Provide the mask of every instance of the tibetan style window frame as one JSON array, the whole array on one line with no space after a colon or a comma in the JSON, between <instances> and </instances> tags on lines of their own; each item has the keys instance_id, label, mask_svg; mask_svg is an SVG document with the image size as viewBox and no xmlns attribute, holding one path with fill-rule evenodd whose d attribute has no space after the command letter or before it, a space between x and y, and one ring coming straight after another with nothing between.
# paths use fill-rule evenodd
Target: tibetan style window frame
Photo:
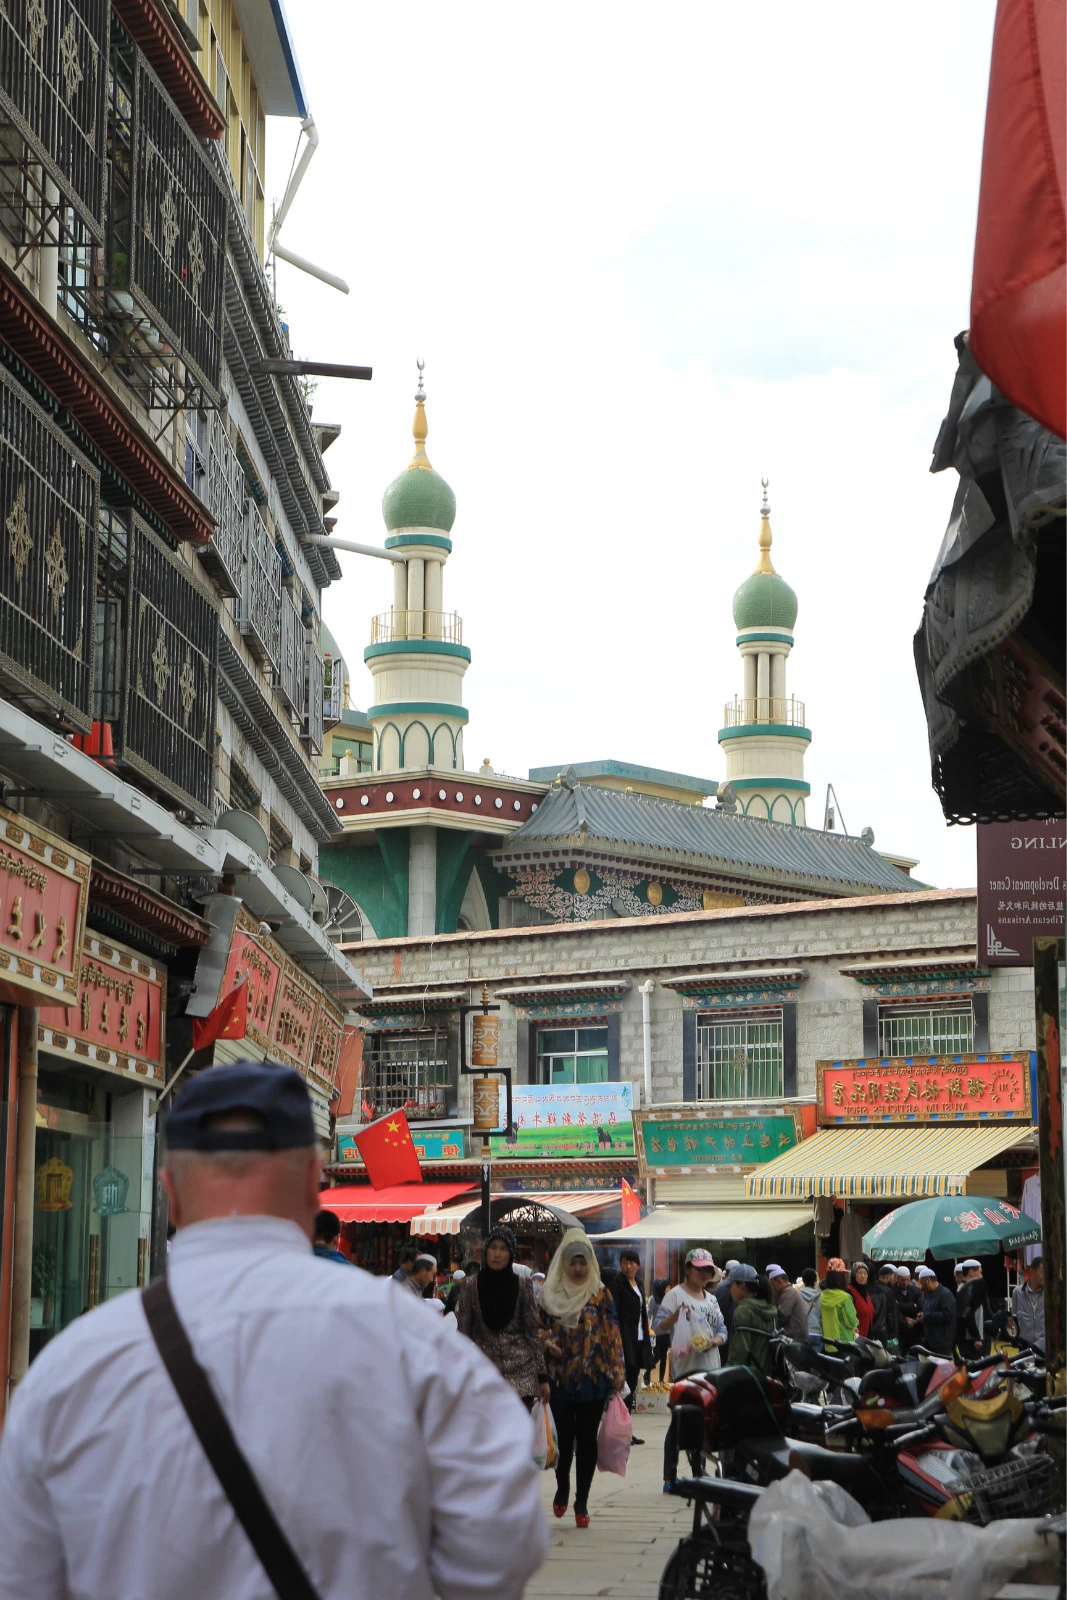
<instances>
[{"instance_id":1,"label":"tibetan style window frame","mask_svg":"<svg viewBox=\"0 0 1067 1600\"><path fill-rule=\"evenodd\" d=\"M454 1096L453 1051L449 1027L440 1027L368 1032L365 1037L363 1057L363 1093L372 1108L372 1119L404 1109L411 1121L439 1120L449 1116Z\"/></svg>"},{"instance_id":2,"label":"tibetan style window frame","mask_svg":"<svg viewBox=\"0 0 1067 1600\"><path fill-rule=\"evenodd\" d=\"M976 1023L975 1008L971 994L964 994L949 1000L932 1002L924 997L909 1003L879 1002L877 1014L878 1036L878 1057L884 1059L901 1059L917 1055L953 1055L974 1053L975 1049ZM965 1017L970 1026L954 1035L945 1030L935 1036L936 1021L940 1018L947 1023L949 1019ZM930 1026L926 1037L908 1040L899 1036L909 1023L916 1023L920 1019L928 1020Z\"/></svg>"},{"instance_id":3,"label":"tibetan style window frame","mask_svg":"<svg viewBox=\"0 0 1067 1600\"><path fill-rule=\"evenodd\" d=\"M68 726L87 731L92 723L97 525L101 475L13 377L0 368L0 684L10 696L34 712L56 715Z\"/></svg>"},{"instance_id":4,"label":"tibetan style window frame","mask_svg":"<svg viewBox=\"0 0 1067 1600\"><path fill-rule=\"evenodd\" d=\"M774 1100L783 1098L788 1092L786 1085L787 1028L784 1006L734 1011L718 1010L697 1013L695 1017L695 1077L693 1099L703 1103ZM741 1030L746 1036L735 1041L734 1052L744 1051L745 1061L739 1069L725 1060L713 1061L709 1035L728 1030ZM749 1030L776 1030L777 1043L768 1038L752 1042L748 1037ZM750 1057L751 1049L766 1055L768 1047L777 1060L769 1059L752 1064ZM733 1082L723 1082L723 1073L739 1070L740 1076Z\"/></svg>"},{"instance_id":5,"label":"tibetan style window frame","mask_svg":"<svg viewBox=\"0 0 1067 1600\"><path fill-rule=\"evenodd\" d=\"M593 1083L610 1082L610 1030L605 1022L578 1018L564 1021L549 1021L539 1020L532 1026L533 1042L532 1046L536 1072L531 1081L536 1084L548 1086L567 1083L575 1085ZM574 1035L574 1049L548 1051L541 1048L542 1034L569 1032ZM568 1080L545 1077L546 1063L555 1058L572 1059L574 1066L574 1077ZM602 1078L580 1079L577 1074L579 1058L603 1058L604 1074ZM594 1032L603 1035L603 1048L579 1048L579 1034Z\"/></svg>"}]
</instances>

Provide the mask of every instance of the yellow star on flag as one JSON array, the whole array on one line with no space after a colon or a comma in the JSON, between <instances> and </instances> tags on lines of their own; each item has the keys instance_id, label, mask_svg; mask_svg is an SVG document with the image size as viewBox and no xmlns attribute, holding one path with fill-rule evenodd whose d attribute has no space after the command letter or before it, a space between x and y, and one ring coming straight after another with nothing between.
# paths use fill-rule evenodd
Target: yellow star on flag
<instances>
[{"instance_id":1,"label":"yellow star on flag","mask_svg":"<svg viewBox=\"0 0 1067 1600\"><path fill-rule=\"evenodd\" d=\"M400 1131L400 1124L394 1120L388 1123L388 1131L396 1133Z\"/></svg>"}]
</instances>

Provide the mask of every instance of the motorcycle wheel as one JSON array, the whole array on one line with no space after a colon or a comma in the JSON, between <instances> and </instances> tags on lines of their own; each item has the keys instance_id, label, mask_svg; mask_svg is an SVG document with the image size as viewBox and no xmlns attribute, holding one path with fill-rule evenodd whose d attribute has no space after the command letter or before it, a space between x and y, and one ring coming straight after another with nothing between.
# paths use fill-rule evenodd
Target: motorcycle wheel
<instances>
[{"instance_id":1,"label":"motorcycle wheel","mask_svg":"<svg viewBox=\"0 0 1067 1600\"><path fill-rule=\"evenodd\" d=\"M743 1532L736 1544L725 1545L691 1537L681 1541L666 1565L660 1580L659 1600L767 1600L763 1570L752 1560Z\"/></svg>"}]
</instances>

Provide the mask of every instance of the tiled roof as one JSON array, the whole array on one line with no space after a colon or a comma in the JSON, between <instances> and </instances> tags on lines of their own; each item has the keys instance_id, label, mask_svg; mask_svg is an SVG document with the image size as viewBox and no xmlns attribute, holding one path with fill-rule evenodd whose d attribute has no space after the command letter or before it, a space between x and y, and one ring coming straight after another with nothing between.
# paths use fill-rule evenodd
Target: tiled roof
<instances>
[{"instance_id":1,"label":"tiled roof","mask_svg":"<svg viewBox=\"0 0 1067 1600\"><path fill-rule=\"evenodd\" d=\"M774 885L822 888L845 894L871 890L896 893L923 887L858 838L667 800L579 784L551 788L531 818L494 854L501 867L531 851L540 851L556 842L597 852L609 846L665 866L674 863L707 868L709 872L749 877Z\"/></svg>"}]
</instances>

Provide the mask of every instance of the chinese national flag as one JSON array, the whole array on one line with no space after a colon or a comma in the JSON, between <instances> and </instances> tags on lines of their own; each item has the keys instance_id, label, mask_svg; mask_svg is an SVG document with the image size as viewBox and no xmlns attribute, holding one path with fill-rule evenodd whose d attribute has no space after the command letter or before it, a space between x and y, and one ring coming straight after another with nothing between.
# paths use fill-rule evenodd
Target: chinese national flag
<instances>
[{"instance_id":1,"label":"chinese national flag","mask_svg":"<svg viewBox=\"0 0 1067 1600\"><path fill-rule=\"evenodd\" d=\"M371 1185L375 1190L406 1183L422 1183L423 1176L406 1116L401 1110L379 1119L355 1135L354 1141L366 1168Z\"/></svg>"},{"instance_id":2,"label":"chinese national flag","mask_svg":"<svg viewBox=\"0 0 1067 1600\"><path fill-rule=\"evenodd\" d=\"M641 1213L641 1204L640 1197L624 1178L622 1182L622 1227L628 1227L640 1221Z\"/></svg>"},{"instance_id":3,"label":"chinese national flag","mask_svg":"<svg viewBox=\"0 0 1067 1600\"><path fill-rule=\"evenodd\" d=\"M206 1017L193 1019L192 1037L194 1050L202 1050L219 1039L241 1039L246 1036L248 987L247 980L242 980Z\"/></svg>"}]
</instances>

